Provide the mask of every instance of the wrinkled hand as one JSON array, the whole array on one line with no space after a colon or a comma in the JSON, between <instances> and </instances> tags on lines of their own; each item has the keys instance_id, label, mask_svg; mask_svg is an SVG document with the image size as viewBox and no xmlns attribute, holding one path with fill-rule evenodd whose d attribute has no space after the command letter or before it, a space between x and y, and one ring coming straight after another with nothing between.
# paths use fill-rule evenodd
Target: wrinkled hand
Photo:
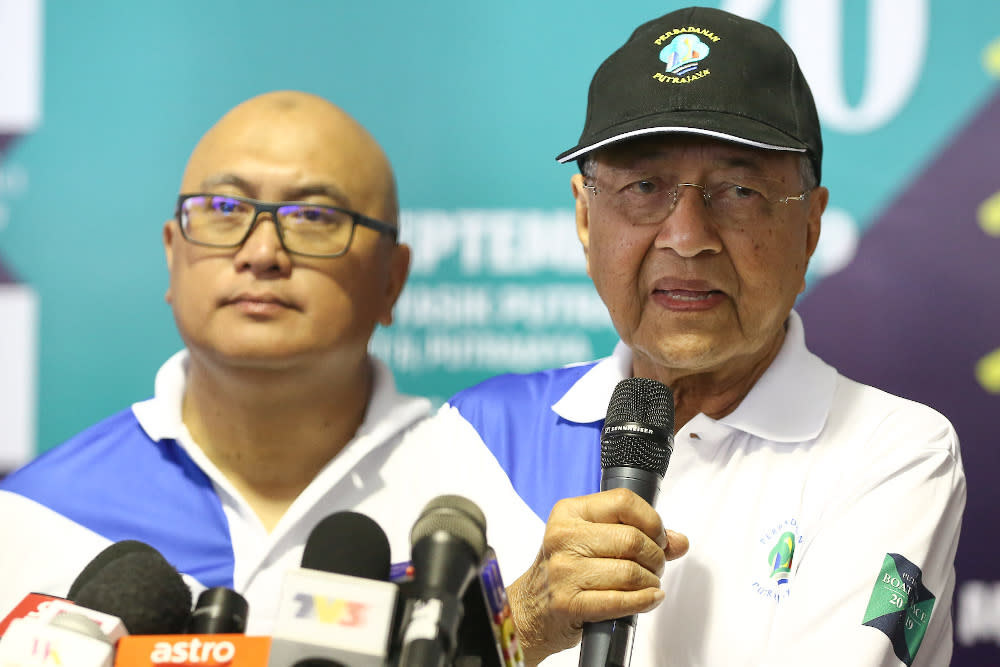
<instances>
[{"instance_id":1,"label":"wrinkled hand","mask_svg":"<svg viewBox=\"0 0 1000 667\"><path fill-rule=\"evenodd\" d=\"M549 655L573 646L580 640L583 623L607 620L647 611L656 607L664 598L659 582L666 562L678 558L688 550L688 540L684 535L665 530L658 514L645 500L627 489L615 489L591 495L561 500L554 507L548 519L541 549L532 567L507 588L512 614L528 665L535 665Z\"/></svg>"}]
</instances>

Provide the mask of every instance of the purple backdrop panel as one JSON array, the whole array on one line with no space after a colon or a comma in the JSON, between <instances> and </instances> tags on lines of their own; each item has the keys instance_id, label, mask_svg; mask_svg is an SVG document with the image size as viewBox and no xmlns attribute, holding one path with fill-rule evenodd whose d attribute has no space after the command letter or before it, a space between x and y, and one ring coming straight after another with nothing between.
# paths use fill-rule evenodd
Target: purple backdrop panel
<instances>
[{"instance_id":1,"label":"purple backdrop panel","mask_svg":"<svg viewBox=\"0 0 1000 667\"><path fill-rule=\"evenodd\" d=\"M975 371L978 361L1000 347L1000 239L987 234L977 218L977 208L1000 189L1000 98L998 94L966 125L901 195L896 198L863 236L855 260L840 273L828 277L806 296L798 307L805 321L809 347L849 377L933 406L953 421L961 442L970 493L957 560L957 608L962 613L961 587L965 580L1000 580L1000 542L994 529L1000 516L1000 456L998 419L1000 396L981 386ZM988 643L961 631L959 618L954 665L998 664L1000 627L992 628Z\"/></svg>"}]
</instances>

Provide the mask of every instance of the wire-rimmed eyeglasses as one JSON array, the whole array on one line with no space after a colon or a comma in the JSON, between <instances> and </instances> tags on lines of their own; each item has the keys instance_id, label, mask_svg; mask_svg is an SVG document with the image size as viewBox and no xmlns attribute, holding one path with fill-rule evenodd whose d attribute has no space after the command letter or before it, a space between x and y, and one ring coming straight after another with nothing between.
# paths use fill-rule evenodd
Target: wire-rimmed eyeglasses
<instances>
[{"instance_id":1,"label":"wire-rimmed eyeglasses","mask_svg":"<svg viewBox=\"0 0 1000 667\"><path fill-rule=\"evenodd\" d=\"M781 197L768 197L761 188L729 182L702 184L682 182L668 188L653 181L638 181L620 189L601 189L595 183L583 184L584 188L591 190L595 197L599 194L624 217L635 225L660 224L677 206L682 186L699 189L707 211L715 217L725 220L742 221L768 214L769 206L804 200L809 196L810 190Z\"/></svg>"}]
</instances>

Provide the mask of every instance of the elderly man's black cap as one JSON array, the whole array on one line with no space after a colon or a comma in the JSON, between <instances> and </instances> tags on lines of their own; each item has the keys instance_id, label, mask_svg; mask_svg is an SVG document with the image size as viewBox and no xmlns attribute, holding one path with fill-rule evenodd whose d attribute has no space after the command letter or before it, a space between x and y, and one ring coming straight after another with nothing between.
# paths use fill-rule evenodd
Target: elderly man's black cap
<instances>
[{"instance_id":1,"label":"elderly man's black cap","mask_svg":"<svg viewBox=\"0 0 1000 667\"><path fill-rule=\"evenodd\" d=\"M763 149L802 152L810 157L818 180L821 174L822 142L820 127L813 97L792 50L776 31L759 23L714 8L690 7L666 14L637 28L625 44L605 60L594 75L590 87L585 127L577 145L556 157L562 164L606 145L649 134L662 133L695 134Z\"/></svg>"}]
</instances>

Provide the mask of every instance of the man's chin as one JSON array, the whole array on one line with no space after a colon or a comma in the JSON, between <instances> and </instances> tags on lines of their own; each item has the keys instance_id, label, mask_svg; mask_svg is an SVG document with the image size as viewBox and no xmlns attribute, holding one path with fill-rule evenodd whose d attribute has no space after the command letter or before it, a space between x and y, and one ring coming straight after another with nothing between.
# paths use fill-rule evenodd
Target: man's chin
<instances>
[{"instance_id":1,"label":"man's chin","mask_svg":"<svg viewBox=\"0 0 1000 667\"><path fill-rule=\"evenodd\" d=\"M656 369L666 372L686 374L712 371L724 365L727 356L719 353L731 351L718 338L709 334L693 333L667 335L649 345L637 340L631 346L634 356L633 367Z\"/></svg>"}]
</instances>

